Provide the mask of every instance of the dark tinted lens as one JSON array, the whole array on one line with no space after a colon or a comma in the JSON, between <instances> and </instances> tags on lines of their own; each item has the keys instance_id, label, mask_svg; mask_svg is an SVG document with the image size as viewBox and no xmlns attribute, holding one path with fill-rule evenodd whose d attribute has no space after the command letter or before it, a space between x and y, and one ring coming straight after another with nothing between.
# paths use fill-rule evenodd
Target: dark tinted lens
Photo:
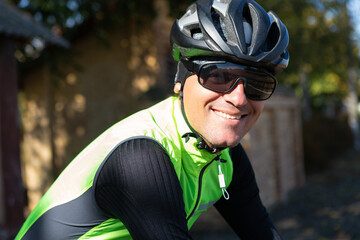
<instances>
[{"instance_id":1,"label":"dark tinted lens","mask_svg":"<svg viewBox=\"0 0 360 240\"><path fill-rule=\"evenodd\" d=\"M219 68L217 64L211 64L209 65L204 65L201 70L200 73L199 80L200 84L209 89L219 92L225 92L229 90L237 79L237 75L236 75L227 69L220 66Z\"/></svg>"},{"instance_id":2,"label":"dark tinted lens","mask_svg":"<svg viewBox=\"0 0 360 240\"><path fill-rule=\"evenodd\" d=\"M245 93L248 98L254 100L265 100L269 98L272 94L276 86L276 79L270 75L260 70L249 69L244 66L239 65L230 63L219 63L217 64L213 63L203 65L199 73L199 83L206 88L217 92L226 93L232 90L233 88L238 82L240 80L244 81L245 89Z\"/></svg>"},{"instance_id":3,"label":"dark tinted lens","mask_svg":"<svg viewBox=\"0 0 360 240\"><path fill-rule=\"evenodd\" d=\"M275 89L276 85L276 79L271 76L263 72L253 71L247 71L248 75L243 77L246 79L245 84L245 91L246 95L249 99L256 100L265 100L269 98L271 96Z\"/></svg>"}]
</instances>

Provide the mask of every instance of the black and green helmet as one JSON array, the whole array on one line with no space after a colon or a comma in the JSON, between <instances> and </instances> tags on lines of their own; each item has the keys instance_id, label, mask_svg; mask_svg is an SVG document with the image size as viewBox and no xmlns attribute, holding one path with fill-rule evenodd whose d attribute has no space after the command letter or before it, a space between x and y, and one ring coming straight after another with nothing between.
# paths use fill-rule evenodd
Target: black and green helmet
<instances>
[{"instance_id":1,"label":"black and green helmet","mask_svg":"<svg viewBox=\"0 0 360 240\"><path fill-rule=\"evenodd\" d=\"M282 71L287 67L289 60L289 54L287 50L287 46L289 42L289 35L286 27L273 11L266 12L259 4L252 0L199 0L189 6L185 14L173 24L170 36L171 46L174 59L178 61L182 58L190 59L200 57L214 57L250 66L263 68L272 73L276 74Z\"/></svg>"}]
</instances>

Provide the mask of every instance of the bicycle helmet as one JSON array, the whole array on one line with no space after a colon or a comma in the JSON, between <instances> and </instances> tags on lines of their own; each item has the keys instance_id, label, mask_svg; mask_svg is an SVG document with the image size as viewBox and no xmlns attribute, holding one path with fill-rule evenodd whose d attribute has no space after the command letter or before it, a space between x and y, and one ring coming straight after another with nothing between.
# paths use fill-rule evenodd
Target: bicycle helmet
<instances>
[{"instance_id":1,"label":"bicycle helmet","mask_svg":"<svg viewBox=\"0 0 360 240\"><path fill-rule=\"evenodd\" d=\"M259 4L252 0L199 0L189 6L185 14L173 24L170 35L170 39L173 57L177 62L182 58L192 59L199 57L214 57L249 66L262 68L274 74L281 72L287 67L289 59L289 54L287 50L287 46L289 42L289 35L286 27L275 14L271 11L267 13Z\"/></svg>"}]
</instances>

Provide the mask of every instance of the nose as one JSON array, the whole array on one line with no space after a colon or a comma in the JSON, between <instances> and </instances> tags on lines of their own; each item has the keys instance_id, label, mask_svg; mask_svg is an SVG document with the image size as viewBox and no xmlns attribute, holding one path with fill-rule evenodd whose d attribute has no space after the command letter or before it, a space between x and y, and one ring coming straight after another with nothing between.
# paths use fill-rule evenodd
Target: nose
<instances>
[{"instance_id":1,"label":"nose","mask_svg":"<svg viewBox=\"0 0 360 240\"><path fill-rule=\"evenodd\" d=\"M234 89L229 92L224 94L224 99L230 103L237 107L245 105L248 101L246 96L245 93L244 85L243 81L239 81L239 82L235 87Z\"/></svg>"}]
</instances>

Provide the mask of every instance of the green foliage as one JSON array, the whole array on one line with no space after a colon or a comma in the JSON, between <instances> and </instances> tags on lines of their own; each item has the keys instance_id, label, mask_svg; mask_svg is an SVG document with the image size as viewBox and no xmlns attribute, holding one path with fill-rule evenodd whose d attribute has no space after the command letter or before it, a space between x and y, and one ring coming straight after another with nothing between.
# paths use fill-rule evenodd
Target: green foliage
<instances>
[{"instance_id":1,"label":"green foliage","mask_svg":"<svg viewBox=\"0 0 360 240\"><path fill-rule=\"evenodd\" d=\"M131 0L132 1L112 0L105 1L87 0L15 0L18 4L18 6L31 13L37 21L41 22L51 28L57 28L56 31L61 32L64 37L71 41L75 40L92 31L96 33L98 37L103 38L105 37L107 31L119 25L134 24L142 24L147 22L155 16L155 11L153 7L153 1Z\"/></svg>"},{"instance_id":2,"label":"green foliage","mask_svg":"<svg viewBox=\"0 0 360 240\"><path fill-rule=\"evenodd\" d=\"M322 104L326 104L325 100L330 96L340 100L346 95L347 89L347 73L348 69L351 64L355 66L359 65L359 59L356 45L352 37L354 33L353 27L349 18L347 6L347 0L274 0L272 1L261 0L257 1L268 10L273 9L286 25L288 29L290 37L290 43L288 48L290 53L290 64L288 68L279 78L281 84L295 88L300 97L302 92L299 82L299 73L304 65L309 77L310 92L313 102L313 106L317 105L314 101L319 103L319 99L323 98Z\"/></svg>"}]
</instances>

